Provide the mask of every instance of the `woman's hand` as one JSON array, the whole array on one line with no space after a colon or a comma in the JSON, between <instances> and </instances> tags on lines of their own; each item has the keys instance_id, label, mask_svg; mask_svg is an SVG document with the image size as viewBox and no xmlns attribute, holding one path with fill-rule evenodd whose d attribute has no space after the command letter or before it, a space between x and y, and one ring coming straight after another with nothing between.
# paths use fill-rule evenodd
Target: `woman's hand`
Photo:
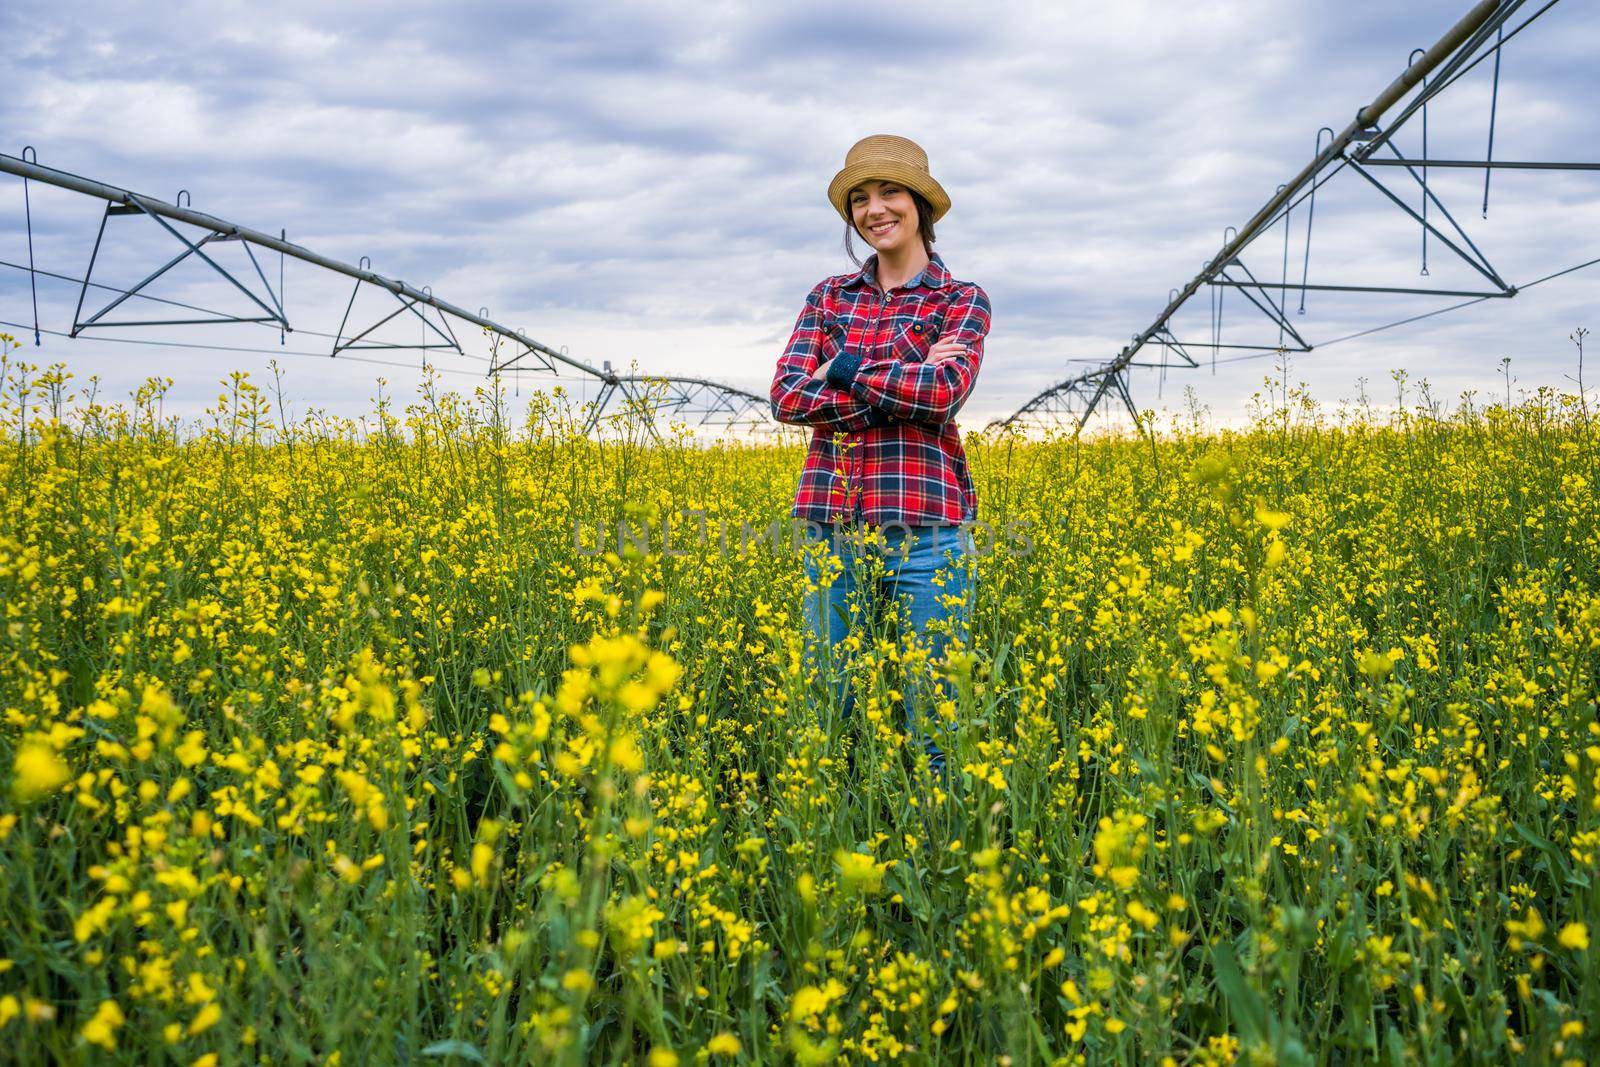
<instances>
[{"instance_id":1,"label":"woman's hand","mask_svg":"<svg viewBox=\"0 0 1600 1067\"><path fill-rule=\"evenodd\" d=\"M929 349L925 362L932 363L962 355L970 351L970 346L951 338L942 338L934 343ZM817 365L809 377L815 380L825 380L833 357Z\"/></svg>"},{"instance_id":2,"label":"woman's hand","mask_svg":"<svg viewBox=\"0 0 1600 1067\"><path fill-rule=\"evenodd\" d=\"M970 346L949 337L945 337L938 340L930 347L925 362L932 363L962 355L970 350Z\"/></svg>"}]
</instances>

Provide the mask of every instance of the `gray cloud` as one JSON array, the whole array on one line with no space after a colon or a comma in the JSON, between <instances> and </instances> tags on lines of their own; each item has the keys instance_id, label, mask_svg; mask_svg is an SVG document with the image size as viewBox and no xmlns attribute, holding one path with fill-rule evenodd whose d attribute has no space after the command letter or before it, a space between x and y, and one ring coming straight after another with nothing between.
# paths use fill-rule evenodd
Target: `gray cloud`
<instances>
[{"instance_id":1,"label":"gray cloud","mask_svg":"<svg viewBox=\"0 0 1600 1067\"><path fill-rule=\"evenodd\" d=\"M197 206L351 261L370 254L377 269L498 317L590 361L714 376L762 393L804 294L820 276L851 271L824 188L852 141L870 132L900 132L922 142L956 206L939 227L941 253L957 276L982 283L996 310L985 367L963 423L1004 413L1084 360L1110 357L1220 245L1223 226L1240 223L1310 156L1317 125L1341 125L1460 14L1460 4L1156 4L921 5L914 16L843 5L577 5L189 5L130 14L106 2L61 6L22 0L0 14L12 57L0 122L47 163L166 198L188 186ZM1361 371L1399 366L1463 387L1492 385L1500 356L1514 351L1527 382L1556 383L1571 366L1564 337L1592 307L1593 281L1580 274L1517 298L1298 358L1294 365L1330 400L1350 393ZM1600 21L1576 5L1560 5L1506 50L1496 151L1501 158L1587 158ZM1477 217L1478 174L1434 174L1441 196L1509 279L1520 282L1585 258L1600 202L1594 177L1497 173L1489 220ZM1312 280L1408 284L1418 278L1419 231L1350 174L1318 193ZM42 352L126 385L165 367L180 378L177 402L204 406L220 367L259 367L265 358L59 341ZM40 262L67 275L82 270L98 215L93 202L34 189ZM1480 156L1487 129L1488 63L1429 108L1430 149L1436 157ZM1239 414L1270 360L1134 378L1140 403L1170 402L1187 383L1220 415ZM1440 305L1439 300L1312 295L1295 323L1322 340ZM289 369L300 403L360 410L375 368L299 363ZM336 329L348 284L289 265L290 315L303 330ZM110 245L96 276L135 279L166 247L158 232ZM19 190L0 182L0 259L23 258ZM162 295L198 302L230 296L216 281L194 271L172 279ZM24 278L0 269L0 319L22 321L29 312ZM1282 276L1281 230L1254 245L1245 259L1262 279ZM1276 339L1270 322L1250 323L1238 293L1225 295L1229 336ZM1481 282L1435 247L1429 279L1441 288L1473 288ZM41 292L48 327L69 324L76 290L55 282ZM206 340L269 347L276 335L238 327L207 329ZM1185 337L1210 338L1205 293L1177 321ZM1290 268L1302 263L1304 214L1295 216Z\"/></svg>"}]
</instances>

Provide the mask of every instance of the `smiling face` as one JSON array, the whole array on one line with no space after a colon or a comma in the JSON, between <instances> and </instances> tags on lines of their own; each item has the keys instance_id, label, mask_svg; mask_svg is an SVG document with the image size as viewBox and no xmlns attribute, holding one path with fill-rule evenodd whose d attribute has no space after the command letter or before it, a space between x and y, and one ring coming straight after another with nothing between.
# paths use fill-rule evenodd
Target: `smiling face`
<instances>
[{"instance_id":1,"label":"smiling face","mask_svg":"<svg viewBox=\"0 0 1600 1067\"><path fill-rule=\"evenodd\" d=\"M881 254L911 247L920 240L918 209L908 189L900 183L874 179L852 189L848 198L853 223L858 233Z\"/></svg>"}]
</instances>

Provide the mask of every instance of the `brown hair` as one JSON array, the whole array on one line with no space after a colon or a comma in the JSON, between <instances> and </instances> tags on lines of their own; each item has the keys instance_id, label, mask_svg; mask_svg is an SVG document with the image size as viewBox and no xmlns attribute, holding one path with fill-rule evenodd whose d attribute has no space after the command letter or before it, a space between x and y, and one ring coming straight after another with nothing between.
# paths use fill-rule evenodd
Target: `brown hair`
<instances>
[{"instance_id":1,"label":"brown hair","mask_svg":"<svg viewBox=\"0 0 1600 1067\"><path fill-rule=\"evenodd\" d=\"M924 245L925 251L931 255L935 238L933 220L933 209L927 199L920 193L901 183L895 183L906 189L916 206L919 221L918 231ZM849 259L858 267L862 265L862 260L858 258L854 250L851 236L853 232L859 234L853 222L847 222L844 235L844 246ZM858 186L851 189L846 196L846 202L848 207L849 198Z\"/></svg>"}]
</instances>

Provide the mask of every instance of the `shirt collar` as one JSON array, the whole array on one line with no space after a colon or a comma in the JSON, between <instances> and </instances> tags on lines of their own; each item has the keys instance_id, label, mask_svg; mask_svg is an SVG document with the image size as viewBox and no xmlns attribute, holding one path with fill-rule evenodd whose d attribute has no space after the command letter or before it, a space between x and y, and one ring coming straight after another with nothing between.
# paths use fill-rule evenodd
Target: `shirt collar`
<instances>
[{"instance_id":1,"label":"shirt collar","mask_svg":"<svg viewBox=\"0 0 1600 1067\"><path fill-rule=\"evenodd\" d=\"M919 273L906 282L904 288L909 288L920 285L932 289L942 288L952 279L938 252L931 252L929 260L929 264ZM857 285L876 285L877 254L873 252L859 270L845 279L841 284L841 289Z\"/></svg>"}]
</instances>

